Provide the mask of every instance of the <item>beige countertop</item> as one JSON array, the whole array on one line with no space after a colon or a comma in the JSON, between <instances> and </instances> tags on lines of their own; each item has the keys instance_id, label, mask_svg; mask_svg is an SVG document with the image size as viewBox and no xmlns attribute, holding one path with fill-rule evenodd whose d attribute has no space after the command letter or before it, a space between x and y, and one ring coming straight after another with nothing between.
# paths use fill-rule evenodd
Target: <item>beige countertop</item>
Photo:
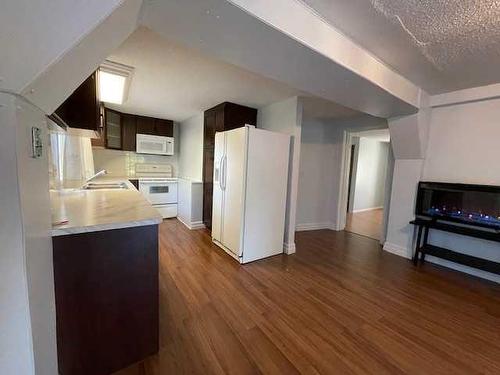
<instances>
[{"instance_id":1,"label":"beige countertop","mask_svg":"<svg viewBox=\"0 0 500 375\"><path fill-rule=\"evenodd\" d=\"M159 224L162 220L161 215L135 188L126 178L107 177L105 176L91 181L99 183L126 182L128 189L82 190L76 187L82 186L82 182L74 182L72 188L61 190L50 190L52 218L52 236L58 236L123 228ZM66 220L67 223L58 224Z\"/></svg>"}]
</instances>

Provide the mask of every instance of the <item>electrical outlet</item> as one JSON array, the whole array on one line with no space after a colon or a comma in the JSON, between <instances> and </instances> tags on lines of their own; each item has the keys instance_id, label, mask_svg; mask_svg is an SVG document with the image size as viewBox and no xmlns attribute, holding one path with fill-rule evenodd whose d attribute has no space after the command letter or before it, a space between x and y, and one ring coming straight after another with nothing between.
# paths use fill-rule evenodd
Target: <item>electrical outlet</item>
<instances>
[{"instance_id":1,"label":"electrical outlet","mask_svg":"<svg viewBox=\"0 0 500 375\"><path fill-rule=\"evenodd\" d=\"M34 158L38 158L42 157L43 146L42 139L42 133L40 128L36 127L32 127L32 157Z\"/></svg>"}]
</instances>

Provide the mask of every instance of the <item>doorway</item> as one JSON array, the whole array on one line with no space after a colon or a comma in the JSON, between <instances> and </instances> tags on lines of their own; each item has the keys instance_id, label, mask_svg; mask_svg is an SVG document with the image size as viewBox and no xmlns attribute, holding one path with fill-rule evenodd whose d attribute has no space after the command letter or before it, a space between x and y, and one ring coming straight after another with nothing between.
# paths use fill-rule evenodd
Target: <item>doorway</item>
<instances>
[{"instance_id":1,"label":"doorway","mask_svg":"<svg viewBox=\"0 0 500 375\"><path fill-rule=\"evenodd\" d=\"M392 154L388 129L377 130L348 134L346 146L346 181L345 204L343 205L345 222L344 230L383 242L385 235L385 209L388 204L388 193L392 178L392 165L390 161Z\"/></svg>"}]
</instances>

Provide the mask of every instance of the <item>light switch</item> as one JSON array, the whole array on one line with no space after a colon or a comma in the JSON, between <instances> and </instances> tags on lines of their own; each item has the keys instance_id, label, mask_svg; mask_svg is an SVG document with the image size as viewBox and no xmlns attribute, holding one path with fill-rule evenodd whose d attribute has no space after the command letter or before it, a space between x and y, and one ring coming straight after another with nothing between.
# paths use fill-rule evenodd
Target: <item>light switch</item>
<instances>
[{"instance_id":1,"label":"light switch","mask_svg":"<svg viewBox=\"0 0 500 375\"><path fill-rule=\"evenodd\" d=\"M36 127L32 127L32 157L34 158L38 158L42 157L42 151L43 149L41 129Z\"/></svg>"}]
</instances>

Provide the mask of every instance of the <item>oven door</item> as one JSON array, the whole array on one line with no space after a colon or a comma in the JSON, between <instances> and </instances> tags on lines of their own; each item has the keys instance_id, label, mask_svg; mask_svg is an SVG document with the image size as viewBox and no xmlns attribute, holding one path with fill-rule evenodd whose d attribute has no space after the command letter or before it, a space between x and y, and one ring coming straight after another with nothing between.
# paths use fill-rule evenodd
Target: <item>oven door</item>
<instances>
[{"instance_id":1,"label":"oven door","mask_svg":"<svg viewBox=\"0 0 500 375\"><path fill-rule=\"evenodd\" d=\"M143 181L139 180L139 190L147 199L151 204L156 205L168 204L177 203L177 183L169 182L147 181Z\"/></svg>"}]
</instances>

